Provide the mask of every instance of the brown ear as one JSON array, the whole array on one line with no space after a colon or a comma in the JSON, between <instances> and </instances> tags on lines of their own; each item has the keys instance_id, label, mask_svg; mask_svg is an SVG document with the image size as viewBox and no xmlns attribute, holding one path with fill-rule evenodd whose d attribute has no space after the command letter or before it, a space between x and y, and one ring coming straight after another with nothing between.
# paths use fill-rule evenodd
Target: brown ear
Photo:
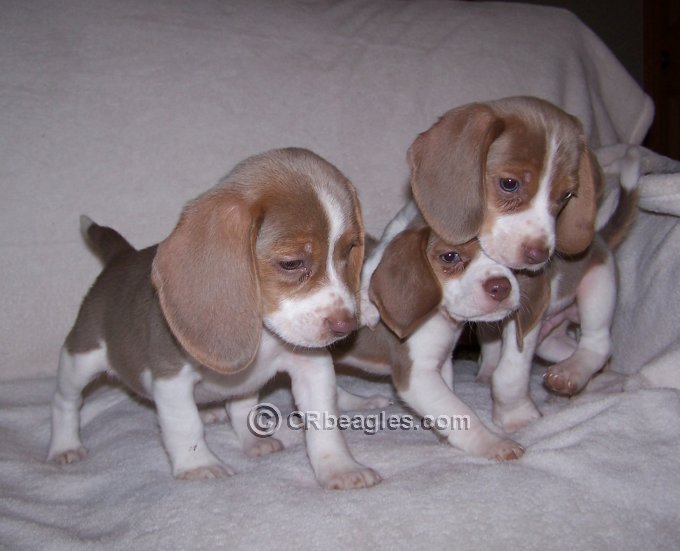
<instances>
[{"instance_id":1,"label":"brown ear","mask_svg":"<svg viewBox=\"0 0 680 551\"><path fill-rule=\"evenodd\" d=\"M579 183L576 195L571 198L558 216L556 222L556 248L558 252L567 255L574 255L583 252L591 243L595 234L595 225L598 199L602 189L602 179L601 170L595 156L585 143L579 161L578 179Z\"/></svg>"},{"instance_id":2,"label":"brown ear","mask_svg":"<svg viewBox=\"0 0 680 551\"><path fill-rule=\"evenodd\" d=\"M502 132L505 123L487 106L482 104L471 104L448 112L427 131L419 135L408 151L408 158L411 169L411 186L415 200L424 217L433 230L445 240L452 243L462 243L474 238L479 232L485 213L485 177L487 156L490 145Z\"/></svg>"},{"instance_id":3,"label":"brown ear","mask_svg":"<svg viewBox=\"0 0 680 551\"><path fill-rule=\"evenodd\" d=\"M349 257L348 268L349 282L350 288L355 295L359 292L361 281L361 272L366 253L365 249L367 239L375 241L374 239L364 233L363 218L361 210L361 205L354 187L348 186L351 194L356 224L359 226L360 238L360 242L352 248Z\"/></svg>"},{"instance_id":4,"label":"brown ear","mask_svg":"<svg viewBox=\"0 0 680 551\"><path fill-rule=\"evenodd\" d=\"M516 322L516 334L517 344L520 351L523 349L524 338L541 320L550 302L550 281L548 275L545 270L537 273L527 272L518 272L515 274L519 285L520 291L521 303L520 307L513 315Z\"/></svg>"},{"instance_id":5,"label":"brown ear","mask_svg":"<svg viewBox=\"0 0 680 551\"><path fill-rule=\"evenodd\" d=\"M233 373L245 368L251 363L258 349L262 325L260 293L254 250L258 223L248 206L231 192L219 190L205 194L186 206L174 231L160 244L152 266L152 280L157 290L162 311L172 332L184 349L199 362L209 368L222 373Z\"/></svg>"},{"instance_id":6,"label":"brown ear","mask_svg":"<svg viewBox=\"0 0 680 551\"><path fill-rule=\"evenodd\" d=\"M442 296L441 288L433 272L426 255L426 249L430 228L407 229L396 236L387 247L379 264L371 277L369 295L378 308L383 322L401 339L408 337L434 308L441 302Z\"/></svg>"}]
</instances>

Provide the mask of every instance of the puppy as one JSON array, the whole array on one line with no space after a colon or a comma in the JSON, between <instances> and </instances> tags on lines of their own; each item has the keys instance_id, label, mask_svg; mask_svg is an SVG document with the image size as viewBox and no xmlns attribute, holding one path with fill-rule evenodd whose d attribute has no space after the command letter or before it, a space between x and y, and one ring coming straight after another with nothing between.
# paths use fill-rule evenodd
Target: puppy
<instances>
[{"instance_id":1,"label":"puppy","mask_svg":"<svg viewBox=\"0 0 680 551\"><path fill-rule=\"evenodd\" d=\"M292 148L272 151L249 158L236 166L222 182L186 205L174 230L161 244L137 251L114 230L83 220L81 229L106 265L86 296L62 350L52 408L52 430L48 458L60 464L82 460L87 453L79 438L79 411L82 389L102 371L120 378L131 390L155 402L163 441L175 477L183 479L220 478L233 472L212 453L205 440L203 426L196 404L229 400L226 406L235 431L247 455L256 456L280 450L283 444L273 438L257 438L247 429L247 417L258 399L258 390L279 371L289 372L296 404L302 410L336 413L335 380L332 360L325 347L356 329L356 300L365 243L359 203L352 185L335 167L310 151ZM368 488L381 480L378 474L353 459L339 430L311 430L306 433L307 452L317 480L324 488Z\"/></svg>"},{"instance_id":2,"label":"puppy","mask_svg":"<svg viewBox=\"0 0 680 551\"><path fill-rule=\"evenodd\" d=\"M634 219L637 203L637 191L622 188L618 205L611 219L597 235L586 252L575 257L555 256L548 266L538 273L517 275L523 290L520 309L523 315L505 321L499 334L498 327L480 325L481 356L478 380L491 383L494 403L493 421L510 433L541 416L529 396L529 378L534 354L555 365L550 366L544 376L544 385L554 393L570 396L580 392L595 374L603 368L611 355L612 349L610 330L616 304L616 270L612 251L621 243ZM566 329L569 323L579 323L579 335L575 340L567 334Z\"/></svg>"},{"instance_id":3,"label":"puppy","mask_svg":"<svg viewBox=\"0 0 680 551\"><path fill-rule=\"evenodd\" d=\"M489 102L468 104L447 112L428 130L417 137L408 152L411 174L410 182L415 201L428 224L449 243L460 243L477 237L485 253L494 260L512 269L540 271L556 251L563 255L576 255L587 249L594 236L599 181L597 163L588 147L581 123L575 118L549 102L534 97L512 97Z\"/></svg>"},{"instance_id":4,"label":"puppy","mask_svg":"<svg viewBox=\"0 0 680 551\"><path fill-rule=\"evenodd\" d=\"M519 289L511 271L491 260L483 254L476 240L453 246L441 239L424 222L411 203L388 226L380 243L367 262L368 269L364 272L371 285L367 285L371 303L376 304L381 321L373 329L361 328L356 338L332 348L336 363L341 363L373 373L390 374L400 397L419 414L450 417L456 415L468 415L470 420L470 430L461 430L449 425L440 431L452 445L470 454L501 460L519 458L525 450L516 442L500 437L488 430L474 412L453 393L452 353L466 321L501 320L519 306Z\"/></svg>"}]
</instances>

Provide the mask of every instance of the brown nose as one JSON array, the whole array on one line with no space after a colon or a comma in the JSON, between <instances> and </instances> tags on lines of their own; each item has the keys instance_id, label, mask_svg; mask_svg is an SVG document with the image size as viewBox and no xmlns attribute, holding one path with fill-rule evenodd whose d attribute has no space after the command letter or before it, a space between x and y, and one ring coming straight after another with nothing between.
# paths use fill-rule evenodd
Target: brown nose
<instances>
[{"instance_id":1,"label":"brown nose","mask_svg":"<svg viewBox=\"0 0 680 551\"><path fill-rule=\"evenodd\" d=\"M524 255L525 259L528 264L540 264L546 261L549 256L549 252L547 248L541 247L524 247Z\"/></svg>"},{"instance_id":2,"label":"brown nose","mask_svg":"<svg viewBox=\"0 0 680 551\"><path fill-rule=\"evenodd\" d=\"M325 321L332 332L339 336L344 336L357 329L357 321L355 317L343 316L339 316L337 317L329 317L325 319Z\"/></svg>"},{"instance_id":3,"label":"brown nose","mask_svg":"<svg viewBox=\"0 0 680 551\"><path fill-rule=\"evenodd\" d=\"M493 299L500 302L509 296L511 286L510 281L504 277L497 277L486 280L483 286L485 292Z\"/></svg>"}]
</instances>

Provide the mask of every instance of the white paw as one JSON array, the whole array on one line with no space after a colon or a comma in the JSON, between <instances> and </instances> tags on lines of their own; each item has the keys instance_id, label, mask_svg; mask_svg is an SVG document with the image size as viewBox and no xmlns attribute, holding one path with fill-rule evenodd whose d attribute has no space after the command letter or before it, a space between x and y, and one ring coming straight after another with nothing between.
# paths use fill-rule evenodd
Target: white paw
<instances>
[{"instance_id":1,"label":"white paw","mask_svg":"<svg viewBox=\"0 0 680 551\"><path fill-rule=\"evenodd\" d=\"M522 428L541 417L541 414L531 400L527 399L510 406L498 406L494 403L493 412L493 422L505 431L509 433L514 432Z\"/></svg>"},{"instance_id":2,"label":"white paw","mask_svg":"<svg viewBox=\"0 0 680 551\"><path fill-rule=\"evenodd\" d=\"M176 475L176 479L187 480L203 480L224 478L233 475L235 471L233 471L225 465L210 465L208 466L197 467L189 470L183 471Z\"/></svg>"},{"instance_id":3,"label":"white paw","mask_svg":"<svg viewBox=\"0 0 680 551\"><path fill-rule=\"evenodd\" d=\"M362 297L360 300L360 314L359 318L360 326L366 326L374 330L380 321L380 314L378 308L366 297Z\"/></svg>"},{"instance_id":4,"label":"white paw","mask_svg":"<svg viewBox=\"0 0 680 551\"><path fill-rule=\"evenodd\" d=\"M284 448L283 444L280 440L270 437L265 438L259 438L251 442L244 451L248 457L254 458L259 457L280 451Z\"/></svg>"},{"instance_id":5,"label":"white paw","mask_svg":"<svg viewBox=\"0 0 680 551\"><path fill-rule=\"evenodd\" d=\"M227 410L223 407L217 406L215 407L211 407L199 410L199 412L202 422L207 425L211 424L224 423L228 418Z\"/></svg>"},{"instance_id":6,"label":"white paw","mask_svg":"<svg viewBox=\"0 0 680 551\"><path fill-rule=\"evenodd\" d=\"M67 450L63 452L55 453L51 453L48 458L48 462L49 461L62 465L75 463L85 459L87 456L87 450L82 446L75 449Z\"/></svg>"},{"instance_id":7,"label":"white paw","mask_svg":"<svg viewBox=\"0 0 680 551\"><path fill-rule=\"evenodd\" d=\"M342 490L367 488L379 483L382 480L379 474L372 469L357 464L355 468L331 474L320 481L321 485L327 489Z\"/></svg>"},{"instance_id":8,"label":"white paw","mask_svg":"<svg viewBox=\"0 0 680 551\"><path fill-rule=\"evenodd\" d=\"M485 457L498 461L515 460L520 458L524 454L525 450L521 445L514 441L509 439L501 439L497 442L488 448L484 454Z\"/></svg>"},{"instance_id":9,"label":"white paw","mask_svg":"<svg viewBox=\"0 0 680 551\"><path fill-rule=\"evenodd\" d=\"M554 393L565 396L572 396L580 392L588 383L592 377L592 373L598 370L604 362L591 353L587 360L591 357L595 357L594 364L594 368L590 365L584 367L581 362L586 353L582 351L565 361L554 365L549 368L544 375L543 381L546 388Z\"/></svg>"}]
</instances>

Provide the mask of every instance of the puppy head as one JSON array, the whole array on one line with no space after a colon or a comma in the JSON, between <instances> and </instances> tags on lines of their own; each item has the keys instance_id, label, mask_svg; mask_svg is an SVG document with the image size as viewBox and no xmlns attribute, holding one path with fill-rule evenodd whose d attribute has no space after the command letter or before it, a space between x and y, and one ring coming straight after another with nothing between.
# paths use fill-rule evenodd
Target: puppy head
<instances>
[{"instance_id":1,"label":"puppy head","mask_svg":"<svg viewBox=\"0 0 680 551\"><path fill-rule=\"evenodd\" d=\"M263 324L289 344L305 347L323 347L356 329L356 303L363 252L363 229L359 204L353 186L335 167L311 152L300 149L285 149L268 152L242 161L219 185L187 204L172 234L159 245L152 269L152 277L164 315L174 335L187 352L207 367L223 373L235 372L248 366L257 354Z\"/></svg>"},{"instance_id":2,"label":"puppy head","mask_svg":"<svg viewBox=\"0 0 680 551\"><path fill-rule=\"evenodd\" d=\"M408 228L395 237L386 249L381 261L371 278L370 291L371 299L377 305L384 323L401 338L407 338L437 306L456 321L491 321L503 319L519 306L519 286L511 271L488 258L482 251L477 240L472 240L460 245L452 246L432 232L428 227Z\"/></svg>"},{"instance_id":3,"label":"puppy head","mask_svg":"<svg viewBox=\"0 0 680 551\"><path fill-rule=\"evenodd\" d=\"M409 150L414 197L428 223L449 242L459 242L478 236L483 249L492 259L513 269L540 270L556 250L563 254L578 254L588 247L594 237L596 206L601 183L600 171L588 147L579 121L550 103L536 98L518 97L464 106L448 112L429 130L419 136Z\"/></svg>"}]
</instances>

